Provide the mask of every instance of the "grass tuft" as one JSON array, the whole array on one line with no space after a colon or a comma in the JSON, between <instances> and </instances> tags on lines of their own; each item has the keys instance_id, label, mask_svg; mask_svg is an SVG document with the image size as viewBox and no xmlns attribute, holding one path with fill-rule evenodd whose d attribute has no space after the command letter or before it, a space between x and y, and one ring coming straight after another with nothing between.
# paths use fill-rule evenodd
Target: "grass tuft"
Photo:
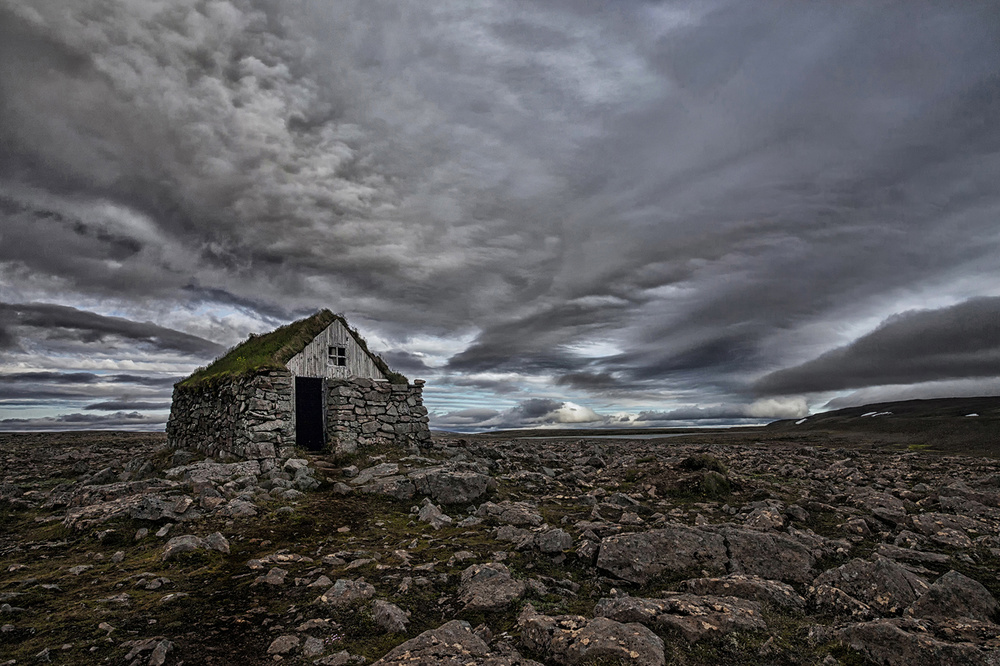
<instances>
[{"instance_id":1,"label":"grass tuft","mask_svg":"<svg viewBox=\"0 0 1000 666\"><path fill-rule=\"evenodd\" d=\"M310 317L294 322L262 335L251 334L248 339L233 347L206 367L197 369L193 374L176 385L180 389L195 389L217 383L231 377L250 376L270 370L285 369L287 362L304 348L320 333L338 319L349 331L364 351L370 355L381 372L393 383L409 383L405 376L390 369L383 359L369 350L366 342L355 329L351 328L343 317L324 308Z\"/></svg>"}]
</instances>

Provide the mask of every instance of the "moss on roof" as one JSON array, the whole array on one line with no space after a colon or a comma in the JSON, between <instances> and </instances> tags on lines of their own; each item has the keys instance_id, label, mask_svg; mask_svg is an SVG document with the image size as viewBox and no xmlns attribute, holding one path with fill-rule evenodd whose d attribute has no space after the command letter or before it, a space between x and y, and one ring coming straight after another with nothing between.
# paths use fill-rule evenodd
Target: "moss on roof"
<instances>
[{"instance_id":1,"label":"moss on roof","mask_svg":"<svg viewBox=\"0 0 1000 666\"><path fill-rule=\"evenodd\" d=\"M366 341L355 330L350 327L345 319L326 308L309 317L281 327L271 332L259 335L251 334L247 340L233 347L206 367L200 368L187 378L177 384L177 388L190 389L213 384L231 377L248 376L275 369L286 369L287 362L306 347L315 337L336 321L340 321L366 353L370 355L378 368L392 383L409 383L406 377L391 370L381 357L369 351Z\"/></svg>"}]
</instances>

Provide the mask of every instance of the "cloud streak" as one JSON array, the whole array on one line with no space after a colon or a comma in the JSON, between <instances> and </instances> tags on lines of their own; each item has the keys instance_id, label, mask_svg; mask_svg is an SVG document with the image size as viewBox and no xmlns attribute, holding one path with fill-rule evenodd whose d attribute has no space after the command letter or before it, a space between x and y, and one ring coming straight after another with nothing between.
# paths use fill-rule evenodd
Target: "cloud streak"
<instances>
[{"instance_id":1,"label":"cloud streak","mask_svg":"<svg viewBox=\"0 0 1000 666\"><path fill-rule=\"evenodd\" d=\"M946 308L905 312L890 317L874 330L843 347L832 350L808 362L767 375L755 385L764 393L804 393L863 388L887 384L910 384L964 378L1000 377L1000 298L978 298Z\"/></svg>"}]
</instances>

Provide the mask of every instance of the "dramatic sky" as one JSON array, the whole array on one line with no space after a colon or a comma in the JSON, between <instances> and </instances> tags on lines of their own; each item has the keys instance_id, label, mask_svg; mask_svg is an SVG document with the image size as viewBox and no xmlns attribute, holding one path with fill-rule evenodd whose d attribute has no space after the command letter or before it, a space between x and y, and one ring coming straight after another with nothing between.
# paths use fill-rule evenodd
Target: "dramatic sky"
<instances>
[{"instance_id":1,"label":"dramatic sky","mask_svg":"<svg viewBox=\"0 0 1000 666\"><path fill-rule=\"evenodd\" d=\"M163 428L173 382L242 339L327 307L344 314L399 371L428 380L425 398L435 427L461 429L562 423L634 425L749 423L887 399L1000 393L1000 11L993 2L754 1L518 0L0 0L0 428Z\"/></svg>"}]
</instances>

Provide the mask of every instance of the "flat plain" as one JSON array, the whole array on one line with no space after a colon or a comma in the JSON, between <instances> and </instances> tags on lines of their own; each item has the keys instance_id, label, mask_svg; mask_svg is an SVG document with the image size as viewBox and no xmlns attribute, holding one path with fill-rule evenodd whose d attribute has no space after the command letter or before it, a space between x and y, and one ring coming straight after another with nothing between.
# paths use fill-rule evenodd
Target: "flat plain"
<instances>
[{"instance_id":1,"label":"flat plain","mask_svg":"<svg viewBox=\"0 0 1000 666\"><path fill-rule=\"evenodd\" d=\"M667 439L604 439L596 432L509 433L474 435L439 433L425 450L367 450L348 456L288 454L274 461L208 461L191 452L167 450L162 433L0 433L0 664L267 664L428 663L459 664L989 664L1000 656L997 596L1000 590L1000 466L996 430L998 399L976 402L901 404L851 412L751 429L675 432Z\"/></svg>"}]
</instances>

